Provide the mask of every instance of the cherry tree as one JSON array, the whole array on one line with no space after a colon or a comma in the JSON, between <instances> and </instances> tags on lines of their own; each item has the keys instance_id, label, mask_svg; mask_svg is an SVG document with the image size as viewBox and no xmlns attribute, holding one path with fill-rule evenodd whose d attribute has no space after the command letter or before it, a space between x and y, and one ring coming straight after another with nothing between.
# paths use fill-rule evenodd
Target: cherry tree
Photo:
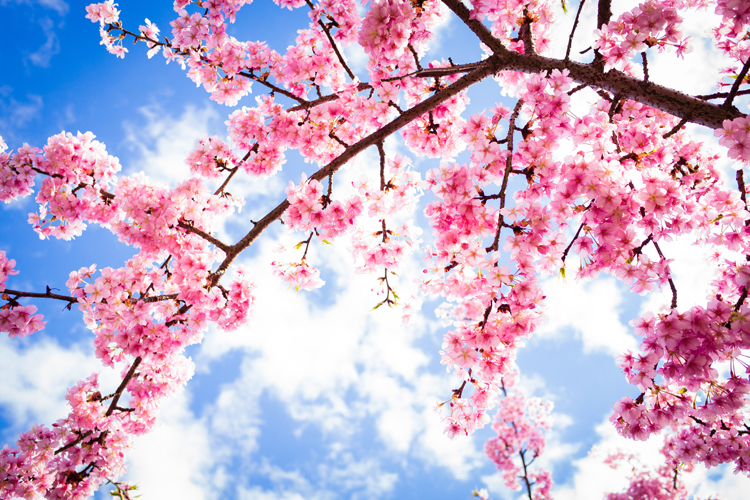
<instances>
[{"instance_id":1,"label":"cherry tree","mask_svg":"<svg viewBox=\"0 0 750 500\"><path fill-rule=\"evenodd\" d=\"M35 193L38 209L28 220L41 238L73 239L95 222L138 252L119 269L92 266L70 271L66 295L49 288L33 293L14 289L15 260L0 251L0 328L12 338L30 335L46 326L33 301L54 300L79 310L94 335L95 353L105 367L124 366L118 387L101 387L95 373L67 390L70 413L50 426L36 425L0 452L0 497L72 499L90 496L105 483L115 484L114 495L128 499L130 486L121 482L131 439L154 428L160 402L192 377L192 366L183 349L200 341L211 324L230 331L249 321L258 292L249 272L235 262L277 220L301 237L294 260L273 262L274 275L299 291L324 285L309 249L325 259L325 243L348 243L359 272L371 273L384 298L376 306L402 307L407 322L417 306L397 296L399 266L416 250L424 254L421 292L447 300L442 312L452 321L441 350L442 362L456 377L456 388L435 407L448 437L457 439L489 424L498 433L484 448L510 488L523 490L530 500L550 498L551 474L532 462L543 453L551 405L525 395L518 385L517 348L541 324L545 298L539 277L552 274L587 280L607 272L641 294L664 286L672 294L668 304L631 322L641 341L639 352L625 352L618 361L638 397L613 395L612 423L620 434L638 441L664 435L663 466L655 473L638 468L627 491L609 498L684 498L679 472L696 464L734 464L736 473L750 475L750 417L748 413L750 328L750 217L743 168L750 159L750 121L743 96L750 94L750 0L648 0L615 17L609 0L599 0L592 47L580 54L571 51L584 1L566 15L575 16L564 58L551 58L552 0L374 0L274 0L283 9L307 9L310 22L284 54L259 41L242 41L227 33L247 0L174 0L175 18L168 27L123 25L117 5L110 0L86 7L86 17L99 27L103 46L121 58L133 42L179 66L217 102L233 108L226 121L228 142L212 136L198 142L185 160L192 175L171 189L142 175L118 176L120 162L90 133L59 133L40 148L24 144L10 150L0 138L0 199L7 202ZM718 15L710 36L730 64L716 77L717 93L689 96L650 80L648 58L658 51L682 58L693 42L680 31L684 12L703 9ZM316 170L279 194L279 204L257 221L249 221L244 237L229 243L214 236L220 222L246 202L229 188L242 175L263 181L281 171L288 150L296 150ZM680 236L689 238L712 252L715 275L702 305L683 307L670 271L673 256L664 254L661 243ZM465 62L460 52L439 62L426 60L437 22L451 15L475 36L485 57ZM356 195L338 195L336 172L370 148L378 154L380 175L355 183ZM711 129L736 167L736 186L725 185L714 155L687 133L687 123ZM512 109L490 101L483 112L467 116L468 89L489 77L517 101ZM424 195L433 244L419 248L420 227L395 221ZM412 155L435 159L423 173L406 156L386 154L384 140L397 134ZM357 75L346 61L345 48L359 45L367 58L366 70ZM571 112L571 95L587 91L593 99L585 114ZM621 454L608 459L615 466L629 458ZM455 160L463 150L468 162Z\"/></svg>"}]
</instances>

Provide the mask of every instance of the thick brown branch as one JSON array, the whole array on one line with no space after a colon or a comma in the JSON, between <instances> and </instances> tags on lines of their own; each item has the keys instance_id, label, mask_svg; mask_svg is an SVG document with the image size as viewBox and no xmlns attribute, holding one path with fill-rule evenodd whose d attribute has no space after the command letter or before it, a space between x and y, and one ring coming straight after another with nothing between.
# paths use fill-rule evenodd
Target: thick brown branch
<instances>
[{"instance_id":1,"label":"thick brown branch","mask_svg":"<svg viewBox=\"0 0 750 500\"><path fill-rule=\"evenodd\" d=\"M532 22L532 18L530 16L528 11L524 8L524 20L518 30L519 36L523 42L524 50L524 54L532 54L536 53L531 26Z\"/></svg>"},{"instance_id":2,"label":"thick brown branch","mask_svg":"<svg viewBox=\"0 0 750 500\"><path fill-rule=\"evenodd\" d=\"M561 71L567 69L575 81L608 91L625 99L633 100L656 108L694 123L714 129L721 128L724 120L732 120L745 115L737 110L715 105L666 87L634 78L616 70L611 70L605 73L599 69L595 65L549 58L534 54L520 54L509 50L494 36L484 24L470 17L470 10L459 0L442 0L477 36L482 42L490 48L498 59L500 70L517 71L528 73L550 72L556 69Z\"/></svg>"}]
</instances>

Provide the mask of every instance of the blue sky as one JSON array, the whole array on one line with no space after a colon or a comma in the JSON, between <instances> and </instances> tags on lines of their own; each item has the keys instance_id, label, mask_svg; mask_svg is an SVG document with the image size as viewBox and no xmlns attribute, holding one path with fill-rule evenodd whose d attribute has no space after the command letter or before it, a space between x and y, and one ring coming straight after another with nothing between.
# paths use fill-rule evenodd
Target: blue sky
<instances>
[{"instance_id":1,"label":"blue sky","mask_svg":"<svg viewBox=\"0 0 750 500\"><path fill-rule=\"evenodd\" d=\"M441 301L427 298L414 325L401 327L399 312L382 308L373 312L375 276L354 274L345 244L311 250L327 286L299 296L270 275L278 240L295 243L300 239L274 227L242 257L258 282L259 298L253 320L238 332L210 331L203 343L188 350L197 372L186 388L164 403L161 422L153 433L135 442L126 479L139 485L144 500L167 498L291 500L304 499L470 498L472 488L488 487L493 498L517 498L505 488L481 448L492 432L487 428L470 437L449 441L431 407L459 384L442 367L438 353L445 328L432 313ZM84 18L84 2L56 0L0 0L0 64L0 134L12 150L26 143L41 147L49 136L63 131L92 131L123 164L123 176L140 171L171 185L186 175L183 157L204 134L227 136L223 123L232 109L216 104L174 64L166 65L160 55L149 61L142 46L132 46L124 59L115 58L99 45L98 27ZM627 324L630 318L665 301L660 291L647 297L633 296L609 277L589 284L551 278L544 282L549 305L547 325L518 353L526 392L554 401L556 417L544 463L554 472L556 498L602 498L602 492L620 489L624 481L587 453L591 447L635 446L619 439L606 423L613 401L635 391L626 384L614 360L621 350L638 346ZM49 424L66 414L65 389L99 368L79 313L64 311L59 303L35 303L47 318L47 329L25 339L0 338L0 437L7 444L34 422ZM31 198L0 206L0 248L16 261L20 274L10 280L7 287L38 292L46 286L63 289L69 271L90 265L119 267L133 252L109 233L92 226L74 241L40 241L25 220L35 207ZM231 32L242 40L268 40L270 47L282 52L307 23L306 11L283 11L267 0L245 8ZM264 183L239 180L233 193L244 194L247 206L220 229L225 241L236 240L248 223L282 200L285 183L314 168L291 154L282 172ZM700 40L684 66L659 55L651 65L651 79L694 93L713 91L712 71L722 63ZM701 250L679 240L669 248L682 257L673 270L684 305L700 301L706 280ZM447 17L430 58L451 57L457 63L477 61L482 53L469 32ZM723 468L697 471L688 482L704 495L722 491L725 499L737 498L750 482ZM136 29L147 17L165 33L174 14L170 2L129 1L121 3L123 24ZM492 80L471 89L471 110L479 111L500 102L512 105ZM374 153L367 152L340 173L343 185L376 167ZM415 257L401 274L397 289L403 297L417 290L411 281L420 275L420 260ZM367 80L361 55L351 50L346 54L362 80ZM580 49L587 47L585 27L596 15L589 7L581 24ZM652 460L658 443L633 448ZM573 17L560 14L563 24L558 40L565 38ZM386 150L408 154L398 140L388 141ZM424 198L411 217L423 224ZM687 79L678 76L698 66L709 68ZM694 18L687 25L701 35L701 18ZM592 98L581 91L575 106L585 106ZM116 375L104 371L103 380L116 387ZM695 130L705 142L713 141L711 131ZM435 165L411 156L421 170ZM239 104L253 106L253 94Z\"/></svg>"}]
</instances>

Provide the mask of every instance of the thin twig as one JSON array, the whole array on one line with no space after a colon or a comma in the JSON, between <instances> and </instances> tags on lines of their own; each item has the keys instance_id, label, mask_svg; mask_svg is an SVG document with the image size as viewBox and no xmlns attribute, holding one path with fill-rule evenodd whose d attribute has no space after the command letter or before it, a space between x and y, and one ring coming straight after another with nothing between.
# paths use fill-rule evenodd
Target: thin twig
<instances>
[{"instance_id":1,"label":"thin twig","mask_svg":"<svg viewBox=\"0 0 750 500\"><path fill-rule=\"evenodd\" d=\"M181 219L178 223L178 227L188 232L195 234L200 237L213 244L218 248L227 253L231 250L231 246L224 243L218 239L204 231L198 228L191 223L189 223Z\"/></svg>"},{"instance_id":2,"label":"thin twig","mask_svg":"<svg viewBox=\"0 0 750 500\"><path fill-rule=\"evenodd\" d=\"M523 469L523 475L522 477L525 483L529 500L533 500L531 484L528 477L527 464L525 458L525 450L519 450L519 454L521 458Z\"/></svg>"},{"instance_id":3,"label":"thin twig","mask_svg":"<svg viewBox=\"0 0 750 500\"><path fill-rule=\"evenodd\" d=\"M379 168L380 178L380 190L384 192L386 184L385 181L385 169L386 155L384 149L384 145L383 141L376 143L376 145L379 155L380 161L379 165L380 169Z\"/></svg>"},{"instance_id":4,"label":"thin twig","mask_svg":"<svg viewBox=\"0 0 750 500\"><path fill-rule=\"evenodd\" d=\"M351 79L351 80L355 80L357 78L347 64L343 56L340 52L333 38L330 33L329 28L318 18L318 24L323 30L340 63ZM305 0L310 9L314 11L314 6L310 0Z\"/></svg>"},{"instance_id":5,"label":"thin twig","mask_svg":"<svg viewBox=\"0 0 750 500\"><path fill-rule=\"evenodd\" d=\"M668 279L672 294L671 309L677 309L677 290L675 285L671 277L671 272ZM665 257L656 241L652 242L659 255L662 259L666 260Z\"/></svg>"},{"instance_id":6,"label":"thin twig","mask_svg":"<svg viewBox=\"0 0 750 500\"><path fill-rule=\"evenodd\" d=\"M732 102L745 78L750 68L750 57L748 57L744 64L727 97L723 105L724 108L732 108Z\"/></svg>"},{"instance_id":7,"label":"thin twig","mask_svg":"<svg viewBox=\"0 0 750 500\"><path fill-rule=\"evenodd\" d=\"M142 360L142 356L137 356L134 361L123 380L116 390L113 397L112 401L105 414L108 418L114 412L116 408L120 398L125 390L127 385L134 376L137 368L140 364Z\"/></svg>"},{"instance_id":8,"label":"thin twig","mask_svg":"<svg viewBox=\"0 0 750 500\"><path fill-rule=\"evenodd\" d=\"M719 92L721 93L716 93L708 95L698 95L694 97L698 99L705 100L715 99L727 97L730 95L729 92ZM734 96L745 95L750 94L750 89L746 89L748 90L738 91Z\"/></svg>"},{"instance_id":9,"label":"thin twig","mask_svg":"<svg viewBox=\"0 0 750 500\"><path fill-rule=\"evenodd\" d=\"M687 118L682 118L678 124L673 127L670 131L663 135L663 138L666 139L677 133L687 122Z\"/></svg>"},{"instance_id":10,"label":"thin twig","mask_svg":"<svg viewBox=\"0 0 750 500\"><path fill-rule=\"evenodd\" d=\"M579 236L581 232L585 225L585 222L582 222L574 236L574 237L564 251L564 252L561 259L564 265L568 253Z\"/></svg>"},{"instance_id":11,"label":"thin twig","mask_svg":"<svg viewBox=\"0 0 750 500\"><path fill-rule=\"evenodd\" d=\"M579 21L580 16L585 2L585 0L581 0L577 11L575 19L574 24L570 33L564 61L568 61L569 59L575 32L577 28Z\"/></svg>"},{"instance_id":12,"label":"thin twig","mask_svg":"<svg viewBox=\"0 0 750 500\"><path fill-rule=\"evenodd\" d=\"M524 103L522 99L519 98L509 119L508 133L506 137L507 149L510 152L506 161L506 166L499 196L500 202L500 209L504 209L506 198L506 192L510 174L512 170L512 161L514 142L515 123L520 113L522 107ZM492 244L484 250L488 252L495 251L499 248L499 239L501 230L504 225L504 217L502 213L498 214L498 227Z\"/></svg>"}]
</instances>

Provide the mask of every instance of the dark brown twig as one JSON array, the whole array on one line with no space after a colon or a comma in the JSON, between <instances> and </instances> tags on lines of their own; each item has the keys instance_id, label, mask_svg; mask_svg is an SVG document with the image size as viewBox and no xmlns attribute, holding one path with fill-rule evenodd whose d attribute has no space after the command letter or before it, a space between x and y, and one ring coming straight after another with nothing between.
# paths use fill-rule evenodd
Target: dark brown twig
<instances>
[{"instance_id":1,"label":"dark brown twig","mask_svg":"<svg viewBox=\"0 0 750 500\"><path fill-rule=\"evenodd\" d=\"M744 80L750 68L750 56L745 62L732 87L725 101L722 106L728 109L732 107L732 102Z\"/></svg>"},{"instance_id":2,"label":"dark brown twig","mask_svg":"<svg viewBox=\"0 0 750 500\"><path fill-rule=\"evenodd\" d=\"M582 10L586 0L581 0L577 11L575 19L569 38L565 56L564 61L568 61L569 59L575 32L577 28Z\"/></svg>"},{"instance_id":3,"label":"dark brown twig","mask_svg":"<svg viewBox=\"0 0 750 500\"><path fill-rule=\"evenodd\" d=\"M663 138L666 139L677 133L687 122L687 118L682 118L679 123L668 132L663 135Z\"/></svg>"},{"instance_id":4,"label":"dark brown twig","mask_svg":"<svg viewBox=\"0 0 750 500\"><path fill-rule=\"evenodd\" d=\"M357 78L347 64L343 56L339 50L333 38L330 33L330 29L318 18L318 24L323 30L340 63L346 72L349 76L351 80L355 80ZM314 11L314 6L310 0L305 0L310 9Z\"/></svg>"}]
</instances>

